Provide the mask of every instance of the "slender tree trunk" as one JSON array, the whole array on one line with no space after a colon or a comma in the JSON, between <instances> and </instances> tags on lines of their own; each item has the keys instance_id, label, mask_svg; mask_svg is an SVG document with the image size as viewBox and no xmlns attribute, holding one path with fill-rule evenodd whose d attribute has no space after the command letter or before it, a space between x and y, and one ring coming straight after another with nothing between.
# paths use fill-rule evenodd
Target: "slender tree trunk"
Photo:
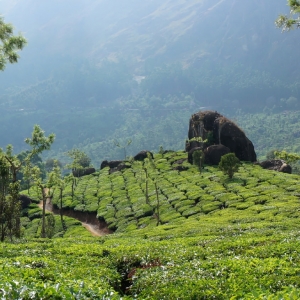
<instances>
[{"instance_id":1,"label":"slender tree trunk","mask_svg":"<svg viewBox=\"0 0 300 300\"><path fill-rule=\"evenodd\" d=\"M74 189L75 181L74 183L75 179L73 177L72 182L72 201L74 197Z\"/></svg>"},{"instance_id":2,"label":"slender tree trunk","mask_svg":"<svg viewBox=\"0 0 300 300\"><path fill-rule=\"evenodd\" d=\"M44 188L41 185L42 195L43 206L42 215L42 224L41 237L44 238L46 237L45 224L45 218L46 202L46 196Z\"/></svg>"},{"instance_id":3,"label":"slender tree trunk","mask_svg":"<svg viewBox=\"0 0 300 300\"><path fill-rule=\"evenodd\" d=\"M64 230L63 216L62 205L62 196L63 190L64 189L60 188L60 213L61 223Z\"/></svg>"},{"instance_id":4,"label":"slender tree trunk","mask_svg":"<svg viewBox=\"0 0 300 300\"><path fill-rule=\"evenodd\" d=\"M149 200L148 185L148 173L147 168L145 168L146 180L145 185L146 183L146 203L149 204Z\"/></svg>"},{"instance_id":5,"label":"slender tree trunk","mask_svg":"<svg viewBox=\"0 0 300 300\"><path fill-rule=\"evenodd\" d=\"M161 223L160 220L160 204L158 192L157 183L155 182L156 195L157 201L157 226Z\"/></svg>"},{"instance_id":6,"label":"slender tree trunk","mask_svg":"<svg viewBox=\"0 0 300 300\"><path fill-rule=\"evenodd\" d=\"M1 230L1 242L3 242L5 238L5 234L6 228L4 227L7 227L3 224L2 223Z\"/></svg>"}]
</instances>

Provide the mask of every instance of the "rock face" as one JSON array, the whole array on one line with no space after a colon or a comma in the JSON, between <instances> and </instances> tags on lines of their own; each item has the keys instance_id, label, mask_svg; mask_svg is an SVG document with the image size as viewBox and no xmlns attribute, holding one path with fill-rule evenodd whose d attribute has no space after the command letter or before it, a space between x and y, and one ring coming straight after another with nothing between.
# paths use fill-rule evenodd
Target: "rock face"
<instances>
[{"instance_id":1,"label":"rock face","mask_svg":"<svg viewBox=\"0 0 300 300\"><path fill-rule=\"evenodd\" d=\"M272 160L267 160L260 163L259 164L262 168L270 170L278 171L280 172L287 173L291 174L292 173L292 169L290 165L286 164L287 163L283 160L276 159Z\"/></svg>"},{"instance_id":2,"label":"rock face","mask_svg":"<svg viewBox=\"0 0 300 300\"><path fill-rule=\"evenodd\" d=\"M96 172L95 168L85 168L87 169L77 170L79 171L74 171L72 172L74 177L81 177L87 175L89 175Z\"/></svg>"},{"instance_id":3,"label":"rock face","mask_svg":"<svg viewBox=\"0 0 300 300\"><path fill-rule=\"evenodd\" d=\"M130 167L126 165L124 161L119 160L113 161L108 161L106 160L101 163L100 169L102 169L106 167L110 167L109 174L111 174L115 172L120 171L126 168L128 168Z\"/></svg>"},{"instance_id":4,"label":"rock face","mask_svg":"<svg viewBox=\"0 0 300 300\"><path fill-rule=\"evenodd\" d=\"M191 116L189 124L188 140L186 144L186 151L188 152L197 146L204 150L213 145L222 145L228 148L232 152L241 160L255 162L256 160L256 154L252 142L247 138L245 134L235 123L216 112L210 111L202 111L204 112L199 112ZM209 154L211 150L206 153Z\"/></svg>"},{"instance_id":5,"label":"rock face","mask_svg":"<svg viewBox=\"0 0 300 300\"><path fill-rule=\"evenodd\" d=\"M218 165L220 161L222 156L231 152L229 148L223 145L213 145L208 147L204 150L205 158L205 163L211 165Z\"/></svg>"},{"instance_id":6,"label":"rock face","mask_svg":"<svg viewBox=\"0 0 300 300\"><path fill-rule=\"evenodd\" d=\"M106 160L102 162L100 168L101 170L106 167L109 167L111 169L118 167L119 163L120 164L124 162L120 160L112 161L108 161Z\"/></svg>"},{"instance_id":7,"label":"rock face","mask_svg":"<svg viewBox=\"0 0 300 300\"><path fill-rule=\"evenodd\" d=\"M148 157L148 152L153 159L153 153L149 151L145 150L143 150L141 151L137 154L134 156L134 160L141 161L142 161L146 158Z\"/></svg>"}]
</instances>

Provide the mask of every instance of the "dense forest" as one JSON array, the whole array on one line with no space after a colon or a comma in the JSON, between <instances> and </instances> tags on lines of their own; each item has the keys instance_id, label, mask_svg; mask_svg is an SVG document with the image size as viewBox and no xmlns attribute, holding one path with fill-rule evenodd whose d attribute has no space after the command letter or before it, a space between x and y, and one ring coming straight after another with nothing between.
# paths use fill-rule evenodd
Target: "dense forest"
<instances>
[{"instance_id":1,"label":"dense forest","mask_svg":"<svg viewBox=\"0 0 300 300\"><path fill-rule=\"evenodd\" d=\"M270 148L288 149L297 148L296 129L290 130L293 125L288 122L273 134L271 130L276 127L277 116L283 119L287 112L295 113L299 105L299 71L295 62L298 56L296 32L282 34L274 25L277 14L289 12L284 3L254 1L244 4L234 1L205 1L195 0L189 3L177 1L154 1L146 5L134 0L126 6L122 4L117 8L108 1L101 2L90 0L84 3L57 2L59 10L48 1L38 4L33 1L3 1L3 11L6 19L13 22L17 30L21 29L28 40L28 44L23 50L18 64L8 67L0 74L1 140L0 146L4 147L11 142L17 151L25 150L22 140L29 135L34 124L39 124L48 133L54 132L57 140L45 158L54 157L64 159L63 153L73 148L79 148L87 152L96 168L105 159L122 159L122 150L115 146L116 141L123 145L132 140L127 155L133 155L142 149L157 150L162 145L165 149L182 150L187 134L187 121L191 114L204 108L218 111L236 120L255 144L259 158L263 158ZM255 124L261 132L250 125L251 119L263 121L266 117L269 121L267 128L264 124ZM274 146L264 143L261 137L267 135L275 142ZM19 14L30 7L31 14L39 17L32 18L29 14ZM80 32L82 42L78 44L75 32Z\"/></svg>"}]
</instances>

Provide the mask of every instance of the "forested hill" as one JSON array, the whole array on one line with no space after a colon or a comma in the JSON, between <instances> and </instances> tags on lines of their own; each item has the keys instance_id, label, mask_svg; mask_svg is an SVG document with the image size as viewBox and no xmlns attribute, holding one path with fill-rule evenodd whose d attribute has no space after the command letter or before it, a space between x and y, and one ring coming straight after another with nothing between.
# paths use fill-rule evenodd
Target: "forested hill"
<instances>
[{"instance_id":1,"label":"forested hill","mask_svg":"<svg viewBox=\"0 0 300 300\"><path fill-rule=\"evenodd\" d=\"M8 143L14 144L16 152L22 150L24 138L30 135L33 125L39 123L47 133L54 132L57 136L52 156L75 147L83 148L98 166L102 159L123 158L120 150L115 147L113 141L117 140L123 145L132 140L128 154L133 155L141 149L158 150L160 145L169 149L183 149L189 117L203 106L241 120L253 120L252 116L246 117L244 113L280 113L286 110L299 110L300 93L298 60L299 32L281 33L275 26L274 21L280 13L288 13L287 1L259 0L244 1L232 0L154 0L150 1L130 0L43 1L31 0L1 0L1 12L6 22L12 22L17 31L22 31L29 43L22 52L18 64L7 66L5 72L0 73L1 147L5 147ZM260 122L256 129L250 124L242 124L260 152L259 156L265 154L273 145L264 143L265 132L271 137L272 124L266 128ZM294 148L292 134L297 137L297 130L290 123L281 129L289 148ZM259 115L257 119L265 121L266 117ZM233 115L242 109L243 115ZM272 122L279 118L270 116Z\"/></svg>"},{"instance_id":2,"label":"forested hill","mask_svg":"<svg viewBox=\"0 0 300 300\"><path fill-rule=\"evenodd\" d=\"M246 1L230 0L198 0L182 1L178 0L128 1L93 0L79 1L68 0L64 1L4 0L1 3L1 12L8 21L13 22L17 29L22 31L29 40L29 45L22 55L18 72L30 67L29 77L49 77L51 70L62 67L66 61L74 63L86 59L98 64L105 59L116 62L125 61L131 72L143 76L150 68L166 63L180 62L185 68L199 64L208 59L226 64L238 63L271 72L294 76L299 72L296 68L292 70L300 39L294 40L295 34L283 35L274 27L274 21L278 14L288 12L285 1L259 0Z\"/></svg>"}]
</instances>

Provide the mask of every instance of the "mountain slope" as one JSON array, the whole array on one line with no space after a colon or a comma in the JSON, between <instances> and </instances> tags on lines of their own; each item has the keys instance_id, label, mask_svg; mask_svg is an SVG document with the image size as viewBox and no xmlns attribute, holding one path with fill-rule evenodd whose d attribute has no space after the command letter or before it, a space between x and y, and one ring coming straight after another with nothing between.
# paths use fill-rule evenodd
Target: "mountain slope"
<instances>
[{"instance_id":1,"label":"mountain slope","mask_svg":"<svg viewBox=\"0 0 300 300\"><path fill-rule=\"evenodd\" d=\"M262 2L257 0L249 2L243 2L235 0L195 0L191 1L167 0L162 1L154 0L148 3L134 0L124 2L120 0L113 2L108 0L98 1L91 0L85 1L46 1L38 2L33 0L15 1L2 0L2 12L8 21L13 22L17 28L23 31L29 40L29 44L23 55L24 65L34 64L34 59L43 66L52 69L51 65L59 60L72 58L78 60L88 58L99 64L104 58L114 61L125 60L130 61L132 72L144 73L149 64L159 65L163 62L180 62L186 67L204 59L217 60L223 63L240 63L273 71L281 65L281 73L294 72L292 76L298 75L296 68L293 68L292 57L295 57L298 41L294 39L297 34L281 35L279 30L275 29L274 20L279 13L288 11L283 2L276 3L270 0ZM51 60L51 64L45 64L46 58Z\"/></svg>"},{"instance_id":2,"label":"mountain slope","mask_svg":"<svg viewBox=\"0 0 300 300\"><path fill-rule=\"evenodd\" d=\"M253 224L257 222L277 222L285 218L299 218L298 206L300 190L298 186L298 175L290 175L261 169L261 167L250 164L243 164L235 175L233 180L228 179L217 167L206 166L200 175L198 168L186 162L187 154L183 152L169 152L165 154L155 154L154 166L148 161L140 162L136 161L128 162L122 171L113 172L106 168L97 173L79 179L73 195L70 183L63 192L63 209L72 210L96 214L99 219L106 222L110 229L120 232L129 231L146 227L154 227L158 224L182 224L188 220L196 220L203 224L210 222ZM53 205L60 208L59 191L54 192ZM177 170L179 166L185 171L180 172Z\"/></svg>"},{"instance_id":3,"label":"mountain slope","mask_svg":"<svg viewBox=\"0 0 300 300\"><path fill-rule=\"evenodd\" d=\"M200 175L198 168L182 163L188 170L180 172L172 170L186 154L178 151L155 155L155 168L149 172L149 204L146 203L145 167L147 163L127 163L128 169L108 175L108 168L80 179L77 185L74 200L70 196L71 192L69 186L64 189L64 207L81 211L98 212L98 217L107 221L118 232L99 238L88 238L84 233L71 219L66 219L72 227L63 239L31 239L30 234L38 234L40 224L37 219L30 233L25 228L26 241L15 244L2 244L2 262L6 272L0 273L0 287L8 298L16 295L20 298L29 295L43 298L47 296L92 299L161 299L165 298L194 299L230 299L234 297L241 299L299 299L300 289L298 277L300 257L299 252L299 193L298 176L265 170L251 164L243 164L231 181L215 167L205 167ZM154 179L157 183L160 202L159 207L161 224L157 226L158 214ZM52 201L57 204L57 194Z\"/></svg>"}]
</instances>

